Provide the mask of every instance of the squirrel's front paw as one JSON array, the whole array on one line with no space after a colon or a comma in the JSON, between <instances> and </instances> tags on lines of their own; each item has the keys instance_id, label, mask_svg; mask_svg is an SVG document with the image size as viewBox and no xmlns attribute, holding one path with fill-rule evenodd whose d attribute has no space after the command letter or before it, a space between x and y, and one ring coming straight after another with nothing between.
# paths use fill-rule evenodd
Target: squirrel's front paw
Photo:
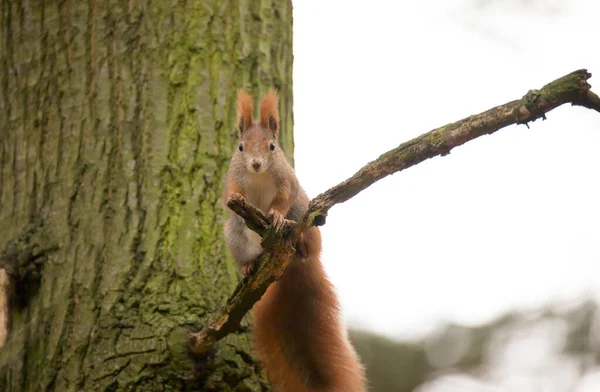
<instances>
[{"instance_id":1,"label":"squirrel's front paw","mask_svg":"<svg viewBox=\"0 0 600 392\"><path fill-rule=\"evenodd\" d=\"M267 217L271 222L272 226L274 227L276 231L280 231L286 221L285 217L280 213L279 212L274 210L275 209L271 209Z\"/></svg>"}]
</instances>

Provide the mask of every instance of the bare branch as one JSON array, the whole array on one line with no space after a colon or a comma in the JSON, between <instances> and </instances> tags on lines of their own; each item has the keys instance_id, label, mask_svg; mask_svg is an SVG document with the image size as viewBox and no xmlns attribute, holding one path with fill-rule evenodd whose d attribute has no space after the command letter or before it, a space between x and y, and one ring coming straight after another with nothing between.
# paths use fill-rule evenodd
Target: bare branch
<instances>
[{"instance_id":1,"label":"bare branch","mask_svg":"<svg viewBox=\"0 0 600 392\"><path fill-rule=\"evenodd\" d=\"M308 211L298 224L288 225L278 233L271 229L267 218L240 195L233 195L227 205L246 220L247 226L261 235L264 252L259 258L257 270L250 276L241 281L228 301L200 332L190 334L188 338L192 351L198 354L206 353L215 342L232 332L238 327L242 318L262 296L270 284L279 278L284 272L300 234L312 226L324 224L328 210L336 204L348 200L380 179L438 155L448 155L453 148L485 134L491 134L509 125L516 124L527 124L539 118L545 119L545 113L565 103L583 106L600 112L600 98L591 91L587 81L592 75L585 70L578 70L548 84L540 90L531 90L522 98L434 130L402 144L366 165L350 178L311 200Z\"/></svg>"},{"instance_id":2,"label":"bare branch","mask_svg":"<svg viewBox=\"0 0 600 392\"><path fill-rule=\"evenodd\" d=\"M305 218L304 225L323 225L328 211L334 204L343 203L382 178L412 166L432 157L449 154L452 149L485 134L491 134L509 125L516 124L527 124L539 118L545 119L545 113L565 103L583 106L600 111L600 106L597 95L590 91L590 85L586 82L592 75L585 70L578 70L549 83L540 90L531 90L520 99L496 107L484 112L447 125L429 132L402 144L398 147L384 154L358 171L355 175L316 197L310 204L308 213Z\"/></svg>"}]
</instances>

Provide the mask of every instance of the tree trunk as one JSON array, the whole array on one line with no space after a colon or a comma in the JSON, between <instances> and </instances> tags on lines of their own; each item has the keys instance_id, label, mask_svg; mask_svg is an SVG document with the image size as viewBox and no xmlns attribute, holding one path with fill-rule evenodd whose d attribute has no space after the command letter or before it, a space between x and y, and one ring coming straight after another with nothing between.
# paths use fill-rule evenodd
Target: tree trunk
<instances>
[{"instance_id":1,"label":"tree trunk","mask_svg":"<svg viewBox=\"0 0 600 392\"><path fill-rule=\"evenodd\" d=\"M9 328L6 344L0 350L0 391L103 391L260 390L268 388L254 359L247 331L231 335L219 344L207 359L191 358L184 338L226 299L239 278L222 238L223 211L219 198L229 159L237 140L234 102L237 88L245 88L258 97L272 86L279 90L283 149L292 156L292 1L71 1L1 1L0 5L0 261L10 275Z\"/></svg>"}]
</instances>

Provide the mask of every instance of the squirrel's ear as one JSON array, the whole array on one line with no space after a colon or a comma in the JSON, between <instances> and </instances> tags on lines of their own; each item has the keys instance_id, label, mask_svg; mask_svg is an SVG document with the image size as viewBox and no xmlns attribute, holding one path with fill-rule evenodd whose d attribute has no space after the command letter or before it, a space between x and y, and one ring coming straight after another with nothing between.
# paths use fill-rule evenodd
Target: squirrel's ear
<instances>
[{"instance_id":1,"label":"squirrel's ear","mask_svg":"<svg viewBox=\"0 0 600 392\"><path fill-rule=\"evenodd\" d=\"M270 130L273 134L276 139L278 136L279 128L279 124L280 120L278 112L278 98L277 93L271 88L263 98L260 107L260 119L261 125Z\"/></svg>"},{"instance_id":2,"label":"squirrel's ear","mask_svg":"<svg viewBox=\"0 0 600 392\"><path fill-rule=\"evenodd\" d=\"M251 96L246 92L242 90L238 90L237 99L237 126L240 133L242 133L252 124L253 106L253 102Z\"/></svg>"}]
</instances>

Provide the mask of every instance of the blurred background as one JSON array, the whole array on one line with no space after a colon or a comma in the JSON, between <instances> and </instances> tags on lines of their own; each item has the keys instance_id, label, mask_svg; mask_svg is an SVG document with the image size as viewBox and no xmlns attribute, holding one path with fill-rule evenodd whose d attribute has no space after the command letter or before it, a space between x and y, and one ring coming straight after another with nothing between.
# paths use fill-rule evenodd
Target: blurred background
<instances>
[{"instance_id":1,"label":"blurred background","mask_svg":"<svg viewBox=\"0 0 600 392\"><path fill-rule=\"evenodd\" d=\"M339 293L350 334L367 367L372 391L600 391L600 321L597 304L600 297L600 153L600 115L589 110L565 105L547 114L548 121L510 127L455 149L447 157L438 157L380 181L351 200L332 209L324 230L324 264ZM589 81L600 93L600 4L595 0L558 0L338 1L303 0L294 2L294 80L295 152L297 175L311 198L337 184L382 153L422 133L514 99L576 69L587 68L594 76Z\"/></svg>"}]
</instances>

